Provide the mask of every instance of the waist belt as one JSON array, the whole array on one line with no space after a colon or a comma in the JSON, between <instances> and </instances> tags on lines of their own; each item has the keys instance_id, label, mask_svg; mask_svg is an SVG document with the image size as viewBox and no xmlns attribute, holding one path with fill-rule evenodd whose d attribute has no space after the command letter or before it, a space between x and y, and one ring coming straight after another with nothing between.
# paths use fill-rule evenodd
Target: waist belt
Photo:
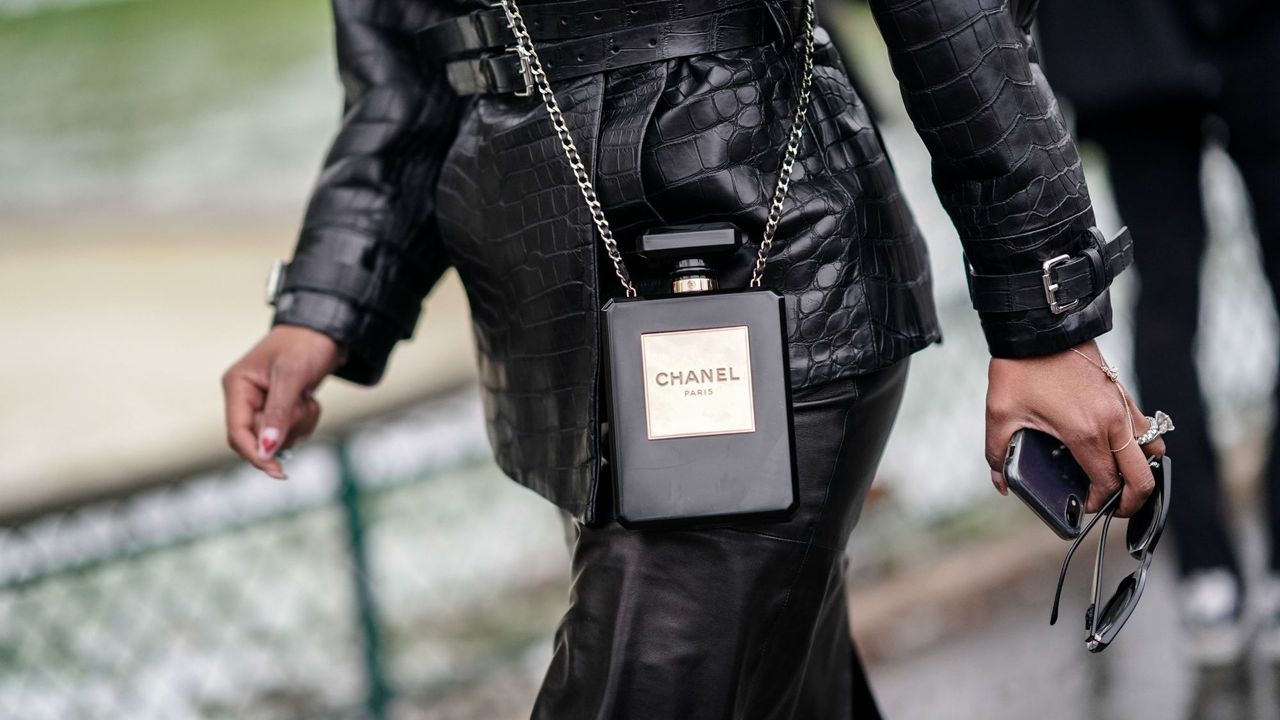
<instances>
[{"instance_id":1,"label":"waist belt","mask_svg":"<svg viewBox=\"0 0 1280 720\"><path fill-rule=\"evenodd\" d=\"M786 21L767 3L756 2L724 8L724 0L693 0L683 3L653 3L637 4L566 2L526 6L525 21L537 45L549 81L565 80L643 64L758 45L787 36ZM501 7L490 7L426 27L417 33L417 45L423 56L444 62L447 79L460 95L513 93L523 96L534 89L528 65L511 47L515 42Z\"/></svg>"},{"instance_id":2,"label":"waist belt","mask_svg":"<svg viewBox=\"0 0 1280 720\"><path fill-rule=\"evenodd\" d=\"M1114 238L1108 241L1097 227L1089 229L1094 241L1077 256L1063 255L1044 261L1041 270L1009 275L988 275L968 274L969 288L974 308L979 312L998 313L1020 312L1048 308L1054 314L1064 313L1091 298L1110 284L1133 261L1133 242L1127 227L1120 230Z\"/></svg>"}]
</instances>

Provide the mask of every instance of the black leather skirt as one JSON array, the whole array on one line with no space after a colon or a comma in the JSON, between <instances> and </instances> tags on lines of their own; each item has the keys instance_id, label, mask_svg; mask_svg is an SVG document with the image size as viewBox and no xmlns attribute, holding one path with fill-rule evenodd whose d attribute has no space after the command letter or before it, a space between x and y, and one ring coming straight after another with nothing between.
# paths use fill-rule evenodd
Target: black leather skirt
<instances>
[{"instance_id":1,"label":"black leather skirt","mask_svg":"<svg viewBox=\"0 0 1280 720\"><path fill-rule=\"evenodd\" d=\"M533 720L869 720L880 718L850 635L845 592L845 549L896 417L907 376L907 359L873 373L797 390L793 397L800 491L798 511L786 522L740 524L701 530L626 530L615 522L593 527L573 520L570 532L572 564L571 604L556 633L554 655L534 708Z\"/></svg>"}]
</instances>

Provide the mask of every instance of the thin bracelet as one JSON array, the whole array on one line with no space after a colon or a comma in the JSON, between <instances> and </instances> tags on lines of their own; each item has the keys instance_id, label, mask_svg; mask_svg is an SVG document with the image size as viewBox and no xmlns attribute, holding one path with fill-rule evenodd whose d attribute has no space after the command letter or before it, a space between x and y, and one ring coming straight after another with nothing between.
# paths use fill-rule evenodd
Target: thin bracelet
<instances>
[{"instance_id":1,"label":"thin bracelet","mask_svg":"<svg viewBox=\"0 0 1280 720\"><path fill-rule=\"evenodd\" d=\"M1119 374L1117 369L1100 361L1096 361L1073 347L1071 350L1092 364L1100 368L1109 380L1115 384L1119 393L1122 404L1126 413L1126 417L1130 433L1132 433L1132 410L1126 393L1119 381ZM1111 449L1108 443L1109 448L1113 454L1123 451L1134 441L1135 437L1131 435L1128 441L1119 448Z\"/></svg>"}]
</instances>

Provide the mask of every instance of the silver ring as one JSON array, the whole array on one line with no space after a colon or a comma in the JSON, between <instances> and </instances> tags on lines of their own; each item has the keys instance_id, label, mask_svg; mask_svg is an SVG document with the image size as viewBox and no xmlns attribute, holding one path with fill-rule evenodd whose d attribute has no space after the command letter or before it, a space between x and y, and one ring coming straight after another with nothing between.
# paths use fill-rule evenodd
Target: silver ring
<instances>
[{"instance_id":1,"label":"silver ring","mask_svg":"<svg viewBox=\"0 0 1280 720\"><path fill-rule=\"evenodd\" d=\"M1162 411L1156 411L1154 416L1147 416L1148 428L1142 435L1136 437L1135 441L1140 445L1148 444L1164 434L1175 429L1173 422L1170 416Z\"/></svg>"},{"instance_id":2,"label":"silver ring","mask_svg":"<svg viewBox=\"0 0 1280 720\"><path fill-rule=\"evenodd\" d=\"M275 458L281 462L286 462L290 460L294 457L294 452L290 449L282 449L276 453Z\"/></svg>"}]
</instances>

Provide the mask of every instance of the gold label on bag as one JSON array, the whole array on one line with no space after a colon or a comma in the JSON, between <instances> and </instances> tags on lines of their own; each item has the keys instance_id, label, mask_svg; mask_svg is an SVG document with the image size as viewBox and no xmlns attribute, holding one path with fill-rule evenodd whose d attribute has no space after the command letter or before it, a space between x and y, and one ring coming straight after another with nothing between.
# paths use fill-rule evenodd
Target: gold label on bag
<instances>
[{"instance_id":1,"label":"gold label on bag","mask_svg":"<svg viewBox=\"0 0 1280 720\"><path fill-rule=\"evenodd\" d=\"M651 440L755 432L748 328L744 325L705 329L641 334L641 347L645 394L647 437Z\"/></svg>"}]
</instances>

